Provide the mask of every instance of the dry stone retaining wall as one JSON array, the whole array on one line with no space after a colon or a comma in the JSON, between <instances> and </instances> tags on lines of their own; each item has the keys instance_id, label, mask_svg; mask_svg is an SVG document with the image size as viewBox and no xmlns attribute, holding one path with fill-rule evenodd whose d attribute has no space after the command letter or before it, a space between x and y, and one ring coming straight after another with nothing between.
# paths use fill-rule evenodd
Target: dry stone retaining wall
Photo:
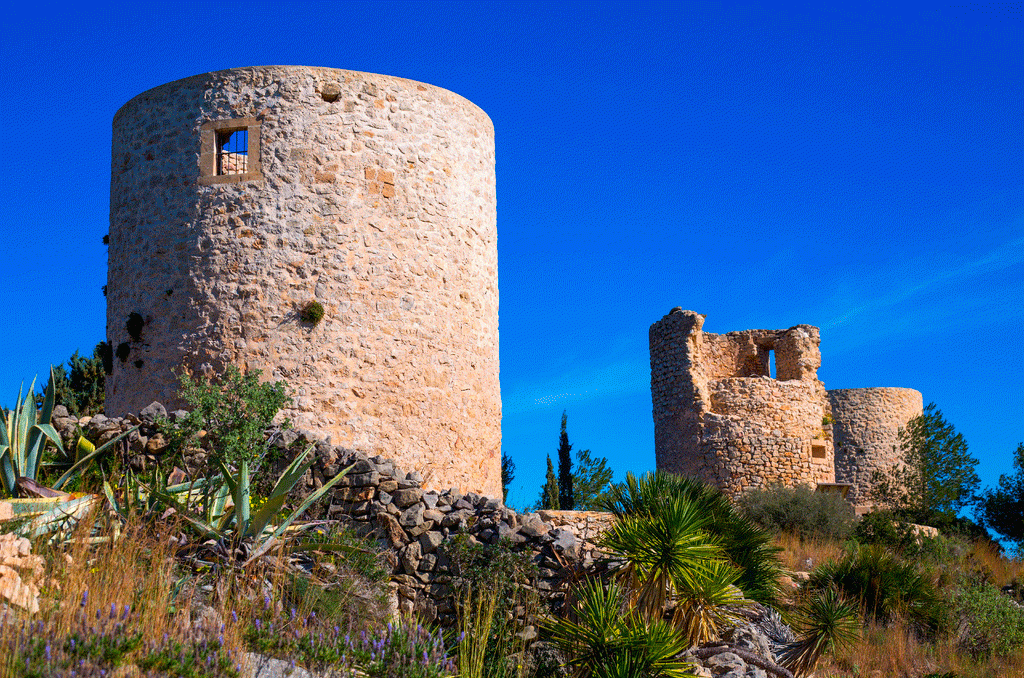
<instances>
[{"instance_id":1,"label":"dry stone retaining wall","mask_svg":"<svg viewBox=\"0 0 1024 678\"><path fill-rule=\"evenodd\" d=\"M316 462L297 487L291 500L296 503L348 466L352 468L324 500L312 507L305 517L336 519L352 526L360 533L376 537L386 548L398 608L403 611L415 610L429 620L449 624L454 622L450 564L443 552L446 540L463 531L475 542L494 545L506 537L516 551L525 552L538 567L538 579L531 584L556 610L565 598L560 586L565 563L592 564L596 552L595 540L615 522L612 514L580 511L542 511L538 513L518 513L497 499L474 493L463 493L454 488L441 491L425 488L421 473L404 470L393 460L380 455L371 456L318 439L314 431L286 430L274 433L271 444L280 451L278 466L287 464L296 453L315 445ZM120 445L118 452L136 470L154 462L168 448L154 421L162 415L176 420L184 411L168 413L162 405L153 402L138 415L112 418L101 415L76 419L62 406L55 407L53 422L67 446L73 444L79 429L98 446L135 425L140 425ZM263 472L273 475L276 469L268 468Z\"/></svg>"},{"instance_id":2,"label":"dry stone retaining wall","mask_svg":"<svg viewBox=\"0 0 1024 678\"><path fill-rule=\"evenodd\" d=\"M138 95L119 110L113 124L107 336L115 355L107 384L107 411L114 416L139 411L154 400L178 407L174 370L184 367L210 375L228 364L263 370L265 378L285 380L296 392L292 408L284 413L299 427L330 437L333 443L386 455L421 475L426 486L500 495L500 405L494 131L488 116L466 99L437 87L393 77L325 68L270 66L220 71L175 81ZM219 135L245 128L249 138L245 167L228 154L217 174ZM326 311L320 323L304 322L301 311L315 299Z\"/></svg>"},{"instance_id":3,"label":"dry stone retaining wall","mask_svg":"<svg viewBox=\"0 0 1024 678\"><path fill-rule=\"evenodd\" d=\"M898 462L900 457L898 433L911 419L923 413L923 395L916 390L904 388L829 389L828 394L832 410L836 450L836 482L854 484L847 498L860 510L867 509L871 504L872 475L875 471L886 472Z\"/></svg>"}]
</instances>

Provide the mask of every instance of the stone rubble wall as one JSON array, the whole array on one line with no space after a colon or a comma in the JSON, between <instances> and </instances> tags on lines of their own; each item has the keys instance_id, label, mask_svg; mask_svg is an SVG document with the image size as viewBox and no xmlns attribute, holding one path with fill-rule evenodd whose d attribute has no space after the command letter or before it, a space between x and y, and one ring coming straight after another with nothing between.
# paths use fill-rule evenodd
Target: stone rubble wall
<instances>
[{"instance_id":1,"label":"stone rubble wall","mask_svg":"<svg viewBox=\"0 0 1024 678\"><path fill-rule=\"evenodd\" d=\"M463 531L475 542L492 545L507 537L515 550L525 552L538 567L539 577L531 586L556 610L565 598L559 586L567 563L592 564L599 553L595 540L615 522L609 513L578 511L542 511L538 513L519 513L503 505L501 499L475 493L463 493L454 488L441 491L426 488L420 472L402 470L395 461L380 455L371 456L321 440L314 431L288 429L274 433L270 444L280 452L276 465L263 471L274 476L298 453L313 445L317 461L293 492L295 504L349 465L352 469L327 496L304 515L310 519L335 519L351 525L359 533L379 539L392 570L392 582L399 610L419 612L428 620L449 624L454 622L450 564L442 551L446 540ZM139 424L114 453L122 455L130 466L140 469L155 462L169 447L155 423L160 416L172 419L185 415L182 411L167 413L163 406L155 402L139 413L111 419L102 414L76 419L62 406L55 407L53 422L68 449L75 444L79 430L98 446Z\"/></svg>"},{"instance_id":2,"label":"stone rubble wall","mask_svg":"<svg viewBox=\"0 0 1024 678\"><path fill-rule=\"evenodd\" d=\"M885 473L900 460L898 433L910 420L923 413L923 398L921 392L906 388L861 388L828 390L832 412L836 451L836 482L854 484L847 499L862 512L871 506L872 475L877 471Z\"/></svg>"},{"instance_id":3,"label":"stone rubble wall","mask_svg":"<svg viewBox=\"0 0 1024 678\"><path fill-rule=\"evenodd\" d=\"M178 408L176 369L219 374L227 364L263 370L265 379L286 381L294 391L293 406L284 413L299 428L314 431L340 445L394 457L402 467L421 473L427 487L500 494L500 412L497 251L494 130L488 115L466 99L437 87L395 77L324 68L269 66L217 71L169 83L138 95L119 110L113 121L107 335L115 355L106 393L107 413L122 416L158 401ZM232 129L234 124L250 129L245 173L209 177L215 146L211 129ZM319 324L302 321L301 310L316 299L326 312Z\"/></svg>"},{"instance_id":4,"label":"stone rubble wall","mask_svg":"<svg viewBox=\"0 0 1024 678\"><path fill-rule=\"evenodd\" d=\"M790 486L800 483L835 483L831 442L822 421L827 412L823 388L818 382L800 381L779 381L765 377L723 379L711 383L712 411L705 415L702 442L705 468L715 468L715 478L704 478L733 496L752 488L779 484ZM819 444L821 457L812 456L813 443Z\"/></svg>"},{"instance_id":5,"label":"stone rubble wall","mask_svg":"<svg viewBox=\"0 0 1024 678\"><path fill-rule=\"evenodd\" d=\"M749 330L719 335L701 331L705 316L677 308L650 327L651 384L657 468L705 480L734 496L747 489L778 483L788 486L835 482L829 400L816 372L821 363L819 329L803 324L784 330ZM777 379L770 378L770 356L774 351Z\"/></svg>"}]
</instances>

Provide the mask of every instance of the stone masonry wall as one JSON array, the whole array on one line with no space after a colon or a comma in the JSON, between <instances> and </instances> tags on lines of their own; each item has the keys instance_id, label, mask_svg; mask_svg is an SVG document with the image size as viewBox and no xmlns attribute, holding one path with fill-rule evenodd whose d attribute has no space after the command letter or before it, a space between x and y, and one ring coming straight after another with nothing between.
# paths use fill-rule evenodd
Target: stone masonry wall
<instances>
[{"instance_id":1,"label":"stone masonry wall","mask_svg":"<svg viewBox=\"0 0 1024 678\"><path fill-rule=\"evenodd\" d=\"M733 495L754 487L778 483L787 485L835 482L829 400L815 370L820 366L819 330L804 324L785 330L750 330L719 335L702 332L704 316L678 307L650 327L651 381L657 468L706 480ZM774 351L777 378L770 377L770 357Z\"/></svg>"},{"instance_id":2,"label":"stone masonry wall","mask_svg":"<svg viewBox=\"0 0 1024 678\"><path fill-rule=\"evenodd\" d=\"M904 388L863 388L829 390L835 439L836 482L854 484L847 498L861 511L870 507L871 479L875 471L887 472L899 460L898 433L912 418L923 412L923 395L916 390Z\"/></svg>"},{"instance_id":3,"label":"stone masonry wall","mask_svg":"<svg viewBox=\"0 0 1024 678\"><path fill-rule=\"evenodd\" d=\"M443 551L446 540L463 531L476 543L494 544L506 537L516 551L525 552L538 568L538 578L529 584L556 610L565 599L561 585L566 564L592 565L596 554L595 540L615 523L613 514L581 511L541 511L537 513L519 513L503 505L500 499L451 489L440 491L425 488L421 473L404 470L393 460L380 455L371 456L320 440L315 432L291 430L275 432L271 444L281 452L276 468L266 468L262 473L273 478L295 455L314 445L316 460L289 500L294 505L346 467L352 469L322 501L310 508L304 518L329 518L348 523L360 533L380 540L392 572L392 587L398 608L406 613L415 610L426 620L454 624L450 564ZM135 416L74 418L62 405L55 408L53 422L68 449L73 449L79 431L98 446L139 425L111 454L120 455L126 464L138 470L156 461L168 446L154 421L169 415L160 403L152 403ZM169 414L172 421L186 413L178 411Z\"/></svg>"},{"instance_id":4,"label":"stone masonry wall","mask_svg":"<svg viewBox=\"0 0 1024 678\"><path fill-rule=\"evenodd\" d=\"M230 364L263 370L265 379L285 379L294 391L294 406L285 413L296 425L330 437L333 443L392 457L405 468L420 473L426 486L500 496L500 404L494 134L491 120L474 104L444 89L394 77L323 68L271 66L220 71L175 81L138 95L118 111L113 124L107 335L116 356L107 384L107 410L113 415L137 412L154 400L178 408L174 370L185 368L209 374ZM247 128L249 145L244 171L216 172L217 133ZM318 325L301 320L301 310L314 299L327 311Z\"/></svg>"}]
</instances>

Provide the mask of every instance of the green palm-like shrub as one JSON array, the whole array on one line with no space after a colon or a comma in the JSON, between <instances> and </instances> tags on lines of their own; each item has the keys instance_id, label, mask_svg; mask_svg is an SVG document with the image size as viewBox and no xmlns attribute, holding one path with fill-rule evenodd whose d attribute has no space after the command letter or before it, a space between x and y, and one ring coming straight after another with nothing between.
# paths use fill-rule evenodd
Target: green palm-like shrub
<instances>
[{"instance_id":1,"label":"green palm-like shrub","mask_svg":"<svg viewBox=\"0 0 1024 678\"><path fill-rule=\"evenodd\" d=\"M940 618L938 594L934 585L914 564L905 562L880 546L854 547L840 559L823 563L811 573L807 588L815 592L833 587L846 597L859 602L865 614L883 623L902 615L925 628L935 628Z\"/></svg>"},{"instance_id":2,"label":"green palm-like shrub","mask_svg":"<svg viewBox=\"0 0 1024 678\"><path fill-rule=\"evenodd\" d=\"M689 646L682 634L661 619L647 619L630 609L626 593L613 582L605 586L595 578L584 583L577 593L576 620L558 619L545 624L545 630L565 654L576 678L680 678L689 674L690 663L675 658Z\"/></svg>"},{"instance_id":3,"label":"green palm-like shrub","mask_svg":"<svg viewBox=\"0 0 1024 678\"><path fill-rule=\"evenodd\" d=\"M701 512L709 518L703 528L707 533L716 537L727 559L741 570L736 584L749 599L768 605L775 605L778 597L778 581L783 572L778 555L781 550L774 545L771 535L741 515L726 496L719 490L698 480L660 471L638 477L628 472L624 483L614 483L601 507L621 518L649 514L654 507L678 496L685 497L701 507Z\"/></svg>"},{"instance_id":4,"label":"green palm-like shrub","mask_svg":"<svg viewBox=\"0 0 1024 678\"><path fill-rule=\"evenodd\" d=\"M952 590L948 597L948 612L951 633L962 650L977 658L992 656L1010 656L1024 645L1024 610L1016 605L1012 599L1002 593L993 586L978 582L964 582Z\"/></svg>"},{"instance_id":5,"label":"green palm-like shrub","mask_svg":"<svg viewBox=\"0 0 1024 678\"><path fill-rule=\"evenodd\" d=\"M781 664L799 676L811 673L822 655L828 651L840 651L853 645L860 637L861 619L856 606L844 600L837 587L829 587L816 592L795 614L793 621L798 640L784 649L780 657Z\"/></svg>"},{"instance_id":6,"label":"green palm-like shrub","mask_svg":"<svg viewBox=\"0 0 1024 678\"><path fill-rule=\"evenodd\" d=\"M786 532L806 538L832 539L842 541L849 537L854 528L855 514L853 507L838 494L813 491L811 487L802 485L792 488L777 485L764 489L750 490L739 497L737 502L743 515L762 528L775 533Z\"/></svg>"},{"instance_id":7,"label":"green palm-like shrub","mask_svg":"<svg viewBox=\"0 0 1024 678\"><path fill-rule=\"evenodd\" d=\"M711 574L710 563L725 560L718 540L704 530L710 519L701 505L684 496L676 496L671 501L654 503L648 513L622 517L601 537L600 544L613 553L614 578L629 592L631 602L646 619L660 618L670 600L677 600L690 591L699 589Z\"/></svg>"},{"instance_id":8,"label":"green palm-like shrub","mask_svg":"<svg viewBox=\"0 0 1024 678\"><path fill-rule=\"evenodd\" d=\"M745 598L742 591L734 584L740 573L739 569L729 563L721 561L711 561L707 566L703 577L698 578L694 586L685 589L673 615L673 621L677 627L682 629L691 644L699 645L718 639L726 628L738 626L744 619L737 615L736 611L751 605L751 601Z\"/></svg>"}]
</instances>

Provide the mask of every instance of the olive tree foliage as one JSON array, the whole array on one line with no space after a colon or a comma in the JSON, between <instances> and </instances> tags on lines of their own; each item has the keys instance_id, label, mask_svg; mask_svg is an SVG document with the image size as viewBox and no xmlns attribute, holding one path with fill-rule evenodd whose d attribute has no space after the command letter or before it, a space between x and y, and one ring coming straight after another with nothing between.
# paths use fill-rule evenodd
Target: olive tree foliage
<instances>
[{"instance_id":1,"label":"olive tree foliage","mask_svg":"<svg viewBox=\"0 0 1024 678\"><path fill-rule=\"evenodd\" d=\"M1019 443L1014 456L1013 465L1015 469L1014 476L1000 475L998 487L986 489L981 495L979 505L980 513L985 525L1007 539L1015 542L1019 553L1024 553L1024 443Z\"/></svg>"},{"instance_id":2,"label":"olive tree foliage","mask_svg":"<svg viewBox=\"0 0 1024 678\"><path fill-rule=\"evenodd\" d=\"M878 503L893 510L899 516L910 521L925 524L938 518L955 516L959 511L976 503L980 480L975 471L978 461L968 453L968 446L962 435L945 419L934 403L930 403L921 414L910 421L898 434L900 461L887 473L876 471L872 478L872 498Z\"/></svg>"}]
</instances>

